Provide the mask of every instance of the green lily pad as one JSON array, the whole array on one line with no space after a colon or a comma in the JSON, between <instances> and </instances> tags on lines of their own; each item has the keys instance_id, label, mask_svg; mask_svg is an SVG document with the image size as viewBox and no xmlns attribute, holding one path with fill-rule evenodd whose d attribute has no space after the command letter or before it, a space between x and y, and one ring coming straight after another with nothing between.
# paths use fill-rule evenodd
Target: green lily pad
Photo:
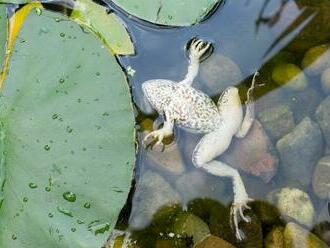
<instances>
[{"instance_id":1,"label":"green lily pad","mask_svg":"<svg viewBox=\"0 0 330 248\"><path fill-rule=\"evenodd\" d=\"M0 73L1 71L4 59L6 46L7 32L7 17L5 5L1 5L0 3Z\"/></svg>"},{"instance_id":2,"label":"green lily pad","mask_svg":"<svg viewBox=\"0 0 330 248\"><path fill-rule=\"evenodd\" d=\"M137 1L127 0L113 0L114 3L127 12L132 15L144 20L154 23L164 25L184 26L188 26L199 22L203 20L209 13L221 0L165 0L141 0ZM105 2L109 2L109 0L104 0Z\"/></svg>"},{"instance_id":3,"label":"green lily pad","mask_svg":"<svg viewBox=\"0 0 330 248\"><path fill-rule=\"evenodd\" d=\"M91 30L95 34L97 35L114 54L127 55L134 54L134 48L129 35L125 27L117 16L113 13L108 14L103 6L96 4L90 0L76 0L75 5L70 17L75 21Z\"/></svg>"},{"instance_id":4,"label":"green lily pad","mask_svg":"<svg viewBox=\"0 0 330 248\"><path fill-rule=\"evenodd\" d=\"M127 198L131 183L135 158L134 135L134 119L128 85L121 68L117 63L116 58L109 53L93 35L85 32L75 23L58 14L43 10L42 13L33 11L29 15L23 25L14 47L9 70L0 99L0 166L5 167L5 183L2 189L4 197L0 213L1 230L0 235L0 248L26 248L45 247L49 248L76 247L100 247L105 242L117 219L119 213Z\"/></svg>"}]
</instances>

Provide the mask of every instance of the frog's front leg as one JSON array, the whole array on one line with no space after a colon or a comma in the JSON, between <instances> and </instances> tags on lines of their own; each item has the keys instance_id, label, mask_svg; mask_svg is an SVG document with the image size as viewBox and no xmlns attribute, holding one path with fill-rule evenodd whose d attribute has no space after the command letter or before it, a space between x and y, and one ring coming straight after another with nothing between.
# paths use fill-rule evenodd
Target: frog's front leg
<instances>
[{"instance_id":1,"label":"frog's front leg","mask_svg":"<svg viewBox=\"0 0 330 248\"><path fill-rule=\"evenodd\" d=\"M170 115L168 111L165 111L164 116L165 114L165 120L162 128L151 132L147 135L145 136L144 141L145 143L150 138L157 139L156 145L160 145L165 137L168 137L172 135L173 134L173 130L174 122Z\"/></svg>"},{"instance_id":2,"label":"frog's front leg","mask_svg":"<svg viewBox=\"0 0 330 248\"><path fill-rule=\"evenodd\" d=\"M178 83L181 84L189 85L190 87L198 73L199 67L201 60L207 52L211 49L212 45L211 43L203 41L204 40L198 39L193 39L190 46L189 51L189 62L188 71L186 75L184 80Z\"/></svg>"},{"instance_id":3,"label":"frog's front leg","mask_svg":"<svg viewBox=\"0 0 330 248\"><path fill-rule=\"evenodd\" d=\"M239 218L243 219L244 221L249 222L250 218L244 215L244 210L249 208L248 203L253 200L248 197L245 187L241 178L238 171L227 164L223 162L214 160L218 156L224 153L228 148L231 142L233 135L228 132L224 125L217 130L205 135L198 144L195 149L193 153L193 162L196 167L201 168L207 171L207 172L216 176L227 177L231 177L233 184L234 199L231 211L231 217L233 221L236 236L238 240L244 239L244 234L238 227Z\"/></svg>"}]
</instances>

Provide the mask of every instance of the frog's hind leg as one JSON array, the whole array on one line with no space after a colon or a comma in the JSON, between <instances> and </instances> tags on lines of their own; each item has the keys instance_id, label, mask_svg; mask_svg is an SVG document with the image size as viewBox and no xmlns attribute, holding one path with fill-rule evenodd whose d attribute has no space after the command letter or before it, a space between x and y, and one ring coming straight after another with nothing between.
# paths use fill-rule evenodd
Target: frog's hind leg
<instances>
[{"instance_id":1,"label":"frog's hind leg","mask_svg":"<svg viewBox=\"0 0 330 248\"><path fill-rule=\"evenodd\" d=\"M226 151L231 143L232 135L229 135L227 131L221 129L205 135L198 144L195 149L193 153L193 162L196 167L206 170L209 173L216 176L226 177L230 177L233 183L234 201L231 210L231 215L233 222L237 239L240 240L244 239L244 234L238 227L239 218L242 218L244 221L249 222L250 218L244 215L244 209L249 209L248 202L252 200L247 195L245 187L241 178L238 171L229 165L221 161L214 160L214 158L220 155Z\"/></svg>"},{"instance_id":2,"label":"frog's hind leg","mask_svg":"<svg viewBox=\"0 0 330 248\"><path fill-rule=\"evenodd\" d=\"M191 86L193 82L198 73L200 61L207 57L208 52L211 51L212 53L212 44L208 42L206 42L200 39L193 39L191 42L189 49L189 62L188 71L183 81L179 82L179 84L183 84L186 85Z\"/></svg>"}]
</instances>

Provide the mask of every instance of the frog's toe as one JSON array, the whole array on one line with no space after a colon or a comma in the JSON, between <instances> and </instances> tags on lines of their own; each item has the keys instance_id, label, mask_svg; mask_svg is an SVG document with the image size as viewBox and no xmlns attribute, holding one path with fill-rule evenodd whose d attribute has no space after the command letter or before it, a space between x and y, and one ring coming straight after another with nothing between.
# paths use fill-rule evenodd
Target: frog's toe
<instances>
[{"instance_id":1,"label":"frog's toe","mask_svg":"<svg viewBox=\"0 0 330 248\"><path fill-rule=\"evenodd\" d=\"M239 202L236 202L232 205L231 210L231 220L233 220L233 224L231 221L231 225L235 230L236 236L238 240L240 240L244 239L244 235L242 235L242 233L239 229L238 227L239 219L242 219L243 221L248 223L251 222L251 218L249 216L245 216L244 214L244 210L246 209L250 209L251 208L247 205L252 199L250 198L246 198L246 199Z\"/></svg>"},{"instance_id":2,"label":"frog's toe","mask_svg":"<svg viewBox=\"0 0 330 248\"><path fill-rule=\"evenodd\" d=\"M151 132L145 136L143 140L143 143L147 143L147 142L149 138L153 138L154 136L153 132Z\"/></svg>"},{"instance_id":3,"label":"frog's toe","mask_svg":"<svg viewBox=\"0 0 330 248\"><path fill-rule=\"evenodd\" d=\"M211 47L211 43L206 43L206 45L205 46L201 46L199 49L199 51L200 57L204 55L210 48Z\"/></svg>"},{"instance_id":4,"label":"frog's toe","mask_svg":"<svg viewBox=\"0 0 330 248\"><path fill-rule=\"evenodd\" d=\"M164 136L161 132L157 137L158 141L157 140L156 145L161 145L163 140Z\"/></svg>"},{"instance_id":5,"label":"frog's toe","mask_svg":"<svg viewBox=\"0 0 330 248\"><path fill-rule=\"evenodd\" d=\"M241 229L237 228L235 234L236 238L240 241L244 240L246 238L245 234Z\"/></svg>"}]
</instances>

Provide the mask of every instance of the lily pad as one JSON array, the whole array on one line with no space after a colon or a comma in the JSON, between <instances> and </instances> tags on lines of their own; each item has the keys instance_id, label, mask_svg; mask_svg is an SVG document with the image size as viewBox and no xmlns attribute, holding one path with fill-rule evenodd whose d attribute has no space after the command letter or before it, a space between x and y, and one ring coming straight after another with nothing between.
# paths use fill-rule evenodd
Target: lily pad
<instances>
[{"instance_id":1,"label":"lily pad","mask_svg":"<svg viewBox=\"0 0 330 248\"><path fill-rule=\"evenodd\" d=\"M213 8L217 6L221 0L156 0L141 0L137 1L127 0L102 0L109 3L113 2L125 11L132 15L144 20L157 24L165 25L184 26L188 26L199 22L203 20L209 13Z\"/></svg>"},{"instance_id":2,"label":"lily pad","mask_svg":"<svg viewBox=\"0 0 330 248\"><path fill-rule=\"evenodd\" d=\"M2 64L2 69L0 73L0 89L2 89L3 83L5 79L9 69L9 65L10 59L12 52L17 36L26 17L27 17L31 10L36 9L36 12L37 11L41 12L42 6L40 3L36 2L34 3L26 4L25 6L21 8L13 15L11 17L8 22L7 28L4 30L8 30L8 34L6 36L7 40L5 41L6 45L2 48L5 49L5 53L4 58Z\"/></svg>"},{"instance_id":3,"label":"lily pad","mask_svg":"<svg viewBox=\"0 0 330 248\"><path fill-rule=\"evenodd\" d=\"M31 12L26 19L19 34L13 51L9 70L0 99L0 150L1 154L0 165L6 172L3 190L4 199L0 212L0 222L3 227L0 233L0 247L6 248L65 247L99 247L105 242L117 219L119 213L126 200L131 183L135 159L134 136L134 120L129 90L125 77L114 56L109 53L93 35L86 33L75 23L58 14L43 10L42 13Z\"/></svg>"},{"instance_id":4,"label":"lily pad","mask_svg":"<svg viewBox=\"0 0 330 248\"><path fill-rule=\"evenodd\" d=\"M75 21L91 30L95 34L102 40L112 53L122 55L129 55L134 54L134 48L129 35L125 27L117 16L113 13L108 14L104 7L92 2L91 0L76 0L73 10L70 17Z\"/></svg>"},{"instance_id":5,"label":"lily pad","mask_svg":"<svg viewBox=\"0 0 330 248\"><path fill-rule=\"evenodd\" d=\"M113 54L124 55L130 55L134 54L134 47L126 28L124 24L116 14L112 13L107 13L107 9L102 6L97 4L90 0L77 0L75 1L67 0L60 2L69 6L74 5L73 11L71 13L70 18L85 28L89 30L100 39L104 44ZM0 3L9 3L18 4L33 3L30 5L34 7L38 6L42 8L41 4L37 1L21 0L0 0ZM44 0L39 1L45 3L53 1Z\"/></svg>"},{"instance_id":6,"label":"lily pad","mask_svg":"<svg viewBox=\"0 0 330 248\"><path fill-rule=\"evenodd\" d=\"M4 59L6 46L7 32L7 17L5 5L1 5L0 3L0 73L2 68Z\"/></svg>"}]
</instances>

